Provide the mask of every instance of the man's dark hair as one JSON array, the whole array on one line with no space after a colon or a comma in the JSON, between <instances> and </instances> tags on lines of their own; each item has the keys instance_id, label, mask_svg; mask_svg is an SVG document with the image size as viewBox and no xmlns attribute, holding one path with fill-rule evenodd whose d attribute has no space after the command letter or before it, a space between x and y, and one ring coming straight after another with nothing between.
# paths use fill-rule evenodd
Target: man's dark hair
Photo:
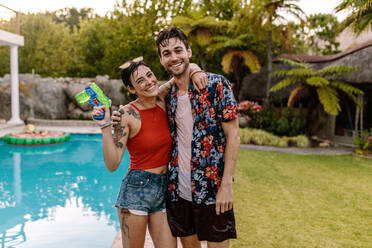
<instances>
[{"instance_id":1,"label":"man's dark hair","mask_svg":"<svg viewBox=\"0 0 372 248\"><path fill-rule=\"evenodd\" d=\"M156 44L158 51L159 56L161 56L160 51L160 46L164 47L164 46L168 45L169 41L169 39L174 38L178 38L185 46L187 50L189 47L189 46L186 35L185 34L180 28L176 27L169 27L171 28L166 28L160 31L156 38Z\"/></svg>"},{"instance_id":2,"label":"man's dark hair","mask_svg":"<svg viewBox=\"0 0 372 248\"><path fill-rule=\"evenodd\" d=\"M135 72L138 68L138 67L142 65L148 67L151 71L151 67L146 64L145 62L141 61L139 62L130 62L130 64L128 68L124 69L121 70L121 76L123 83L126 87L133 87L132 83L130 79L131 76L133 72Z\"/></svg>"}]
</instances>

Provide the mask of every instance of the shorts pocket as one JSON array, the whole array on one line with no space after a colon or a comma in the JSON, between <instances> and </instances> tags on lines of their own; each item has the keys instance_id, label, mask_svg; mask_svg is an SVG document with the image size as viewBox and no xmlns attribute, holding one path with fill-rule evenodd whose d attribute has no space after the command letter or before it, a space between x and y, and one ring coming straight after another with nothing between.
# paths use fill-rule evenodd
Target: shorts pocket
<instances>
[{"instance_id":1,"label":"shorts pocket","mask_svg":"<svg viewBox=\"0 0 372 248\"><path fill-rule=\"evenodd\" d=\"M127 181L127 185L128 187L143 188L147 186L150 182L150 178L146 178L135 176L130 176Z\"/></svg>"}]
</instances>

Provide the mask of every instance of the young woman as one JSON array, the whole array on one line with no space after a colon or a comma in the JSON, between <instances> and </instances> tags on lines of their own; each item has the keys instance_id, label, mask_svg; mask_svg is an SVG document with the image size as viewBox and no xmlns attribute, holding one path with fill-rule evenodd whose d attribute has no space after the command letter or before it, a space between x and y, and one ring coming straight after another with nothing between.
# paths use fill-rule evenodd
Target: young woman
<instances>
[{"instance_id":1,"label":"young woman","mask_svg":"<svg viewBox=\"0 0 372 248\"><path fill-rule=\"evenodd\" d=\"M112 172L117 169L122 159L126 147L129 151L130 157L130 166L127 174L122 182L116 205L121 227L123 247L138 248L143 248L145 240L147 226L156 248L177 247L176 239L172 236L167 222L165 200L167 183L166 172L170 158L171 146L171 138L165 110L164 98L172 84L172 80L160 87L157 80L150 67L141 61L131 61L124 64L122 75L123 82L130 92L137 96L136 100L120 108L121 119L119 124L115 126L114 138L112 134L110 116L110 111L103 106L94 108L92 115L101 115L104 109L105 116L103 120L94 120L102 128L103 148L104 159L107 169ZM196 87L200 89L206 87L207 80L204 73L195 73L201 69L196 65L192 64L192 79L197 83Z\"/></svg>"}]
</instances>

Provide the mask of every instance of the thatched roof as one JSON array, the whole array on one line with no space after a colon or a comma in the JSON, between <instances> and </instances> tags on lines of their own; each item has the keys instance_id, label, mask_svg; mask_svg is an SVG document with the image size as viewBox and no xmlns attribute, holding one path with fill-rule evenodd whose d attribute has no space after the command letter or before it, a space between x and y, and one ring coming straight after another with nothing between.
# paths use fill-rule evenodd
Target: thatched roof
<instances>
[{"instance_id":1,"label":"thatched roof","mask_svg":"<svg viewBox=\"0 0 372 248\"><path fill-rule=\"evenodd\" d=\"M352 55L354 53L358 51L366 48L372 46L372 39L368 41L353 48L343 52L333 55L324 56L316 55L308 55L288 54L283 54L274 59L274 63L275 62L279 61L280 58L284 58L293 60L301 62L312 63L318 63L331 62L339 59L348 55Z\"/></svg>"},{"instance_id":2,"label":"thatched roof","mask_svg":"<svg viewBox=\"0 0 372 248\"><path fill-rule=\"evenodd\" d=\"M347 51L337 54L329 56L298 55L296 54L283 54L274 59L274 64L273 68L278 70L289 69L288 65L282 63L279 59L282 58L290 59L307 63L316 70L332 65L343 64L350 66L355 66L360 67L359 71L342 76L336 79L348 82L363 85L368 84L372 84L372 40L371 40ZM265 97L265 90L267 78L267 65L259 73L247 75L243 80L242 89L239 96L239 100L250 99L261 99ZM282 97L288 96L289 90L278 92L273 96ZM273 78L271 87L280 80Z\"/></svg>"}]
</instances>

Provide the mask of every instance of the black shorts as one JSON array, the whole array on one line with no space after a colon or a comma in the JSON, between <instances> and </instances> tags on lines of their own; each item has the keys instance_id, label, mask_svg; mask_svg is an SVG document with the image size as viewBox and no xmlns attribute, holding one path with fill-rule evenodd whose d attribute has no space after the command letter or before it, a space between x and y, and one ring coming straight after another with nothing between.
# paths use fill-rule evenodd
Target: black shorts
<instances>
[{"instance_id":1,"label":"black shorts","mask_svg":"<svg viewBox=\"0 0 372 248\"><path fill-rule=\"evenodd\" d=\"M207 204L198 204L190 202L181 198L176 202L167 201L166 205L168 222L173 236L178 237L183 237L197 234L199 241L220 242L229 239L236 238L235 219L233 209L218 215L216 213L215 204L205 205Z\"/></svg>"}]
</instances>

